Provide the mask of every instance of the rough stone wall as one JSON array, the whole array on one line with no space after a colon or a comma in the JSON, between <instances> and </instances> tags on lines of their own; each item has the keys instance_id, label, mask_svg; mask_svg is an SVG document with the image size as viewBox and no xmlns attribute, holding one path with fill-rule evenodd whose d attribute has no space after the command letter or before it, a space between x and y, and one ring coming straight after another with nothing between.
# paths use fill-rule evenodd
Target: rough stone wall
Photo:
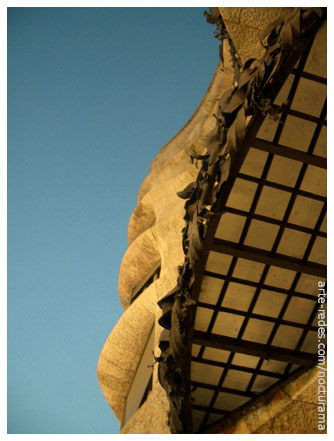
<instances>
[{"instance_id":1,"label":"rough stone wall","mask_svg":"<svg viewBox=\"0 0 334 441\"><path fill-rule=\"evenodd\" d=\"M277 19L285 10L293 8L279 7L270 7L266 8L260 7L220 7L219 9L227 29L231 37L241 59L243 63L250 58L260 58L264 55L264 50L259 41L259 36L269 23Z\"/></svg>"},{"instance_id":2,"label":"rough stone wall","mask_svg":"<svg viewBox=\"0 0 334 441\"><path fill-rule=\"evenodd\" d=\"M179 265L183 264L182 236L181 231L184 226L184 200L177 197L176 193L195 180L198 172L196 165L191 163L190 156L191 152L201 153L205 151L206 136L216 125L214 114L218 99L226 89L231 87L234 75L226 40L224 46L225 70L219 65L207 92L194 115L181 131L175 135L173 139L162 148L152 163L150 172L139 190L138 203L130 219L128 230L129 247L123 258L119 278L119 291L120 299L125 311L106 341L99 360L97 372L101 388L116 417L121 419L122 409L150 330L155 322L155 347L154 354L157 358L161 354L157 346L161 330L157 322L162 312L156 303L176 285ZM225 23L243 62L250 57L260 57L264 51L258 42L258 35L264 27L281 13L284 8L219 8ZM256 408L247 417L243 417L223 433L285 433L290 423L283 408L287 406L291 406L291 416L295 415L295 419L300 418L302 410L315 405L313 401L303 401L305 395L291 395L289 399L287 391L280 391L272 404L276 416L282 411L280 426L269 418L259 417ZM168 399L157 378L157 366L154 367L153 388L144 404L123 427L121 433L170 433L168 425ZM161 260L161 270L159 279L154 282L130 305L132 291L156 266ZM266 416L270 410L265 410L268 403L260 410Z\"/></svg>"},{"instance_id":3,"label":"rough stone wall","mask_svg":"<svg viewBox=\"0 0 334 441\"><path fill-rule=\"evenodd\" d=\"M191 182L195 180L198 172L197 165L191 162L190 153L202 153L205 149L205 142L207 135L215 126L216 122L213 116L216 110L218 97L232 85L233 75L232 68L227 61L224 72L219 64L209 88L196 112L183 129L162 149L153 162L150 172L139 190L138 203L130 219L128 230L129 247L123 258L119 276L119 291L120 299L125 311L108 338L101 353L97 371L101 388L116 416L121 419L123 406L153 322L155 322L155 347L154 354L157 358L161 354L157 346L162 329L157 322L161 314L157 302L177 284L178 266L182 265L184 258L182 246L182 229L184 225L184 201L175 194ZM123 427L120 433L170 433L168 425L168 413L169 405L166 395L157 378L157 365L153 372L153 387L146 401ZM131 296L135 288L161 261L160 277L149 286L131 305ZM225 59L230 60L227 53Z\"/></svg>"},{"instance_id":4,"label":"rough stone wall","mask_svg":"<svg viewBox=\"0 0 334 441\"><path fill-rule=\"evenodd\" d=\"M157 378L156 366L154 374L154 381L151 393L149 394L146 402L142 405L128 422L124 426L121 431L122 434L170 434L168 423L168 419L169 403L163 390Z\"/></svg>"},{"instance_id":5,"label":"rough stone wall","mask_svg":"<svg viewBox=\"0 0 334 441\"><path fill-rule=\"evenodd\" d=\"M156 265L156 261L153 257L158 251L161 261L160 278L149 287L156 303L155 314L156 323L155 332L155 356L159 357L160 351L157 346L162 329L156 322L162 313L156 302L176 285L178 274L178 266L183 264L184 256L182 246L182 229L184 225L184 201L177 196L177 192L183 190L186 185L195 180L198 172L196 164L192 164L190 157L191 152L202 153L205 148L205 140L207 135L215 126L216 121L213 115L216 109L217 99L223 92L232 85L232 71L227 66L224 75L219 64L212 84L198 110L190 121L158 155L154 162L150 173L144 182L139 192L138 204L130 220L128 231L130 246L125 255L120 269L119 286L120 296L123 306L127 308L133 287ZM122 429L121 433L170 433L167 418L169 406L165 392L160 385L157 376L157 369L154 369L153 382L153 388L147 400ZM145 245L139 246L146 236ZM135 305L136 301L129 309Z\"/></svg>"}]
</instances>

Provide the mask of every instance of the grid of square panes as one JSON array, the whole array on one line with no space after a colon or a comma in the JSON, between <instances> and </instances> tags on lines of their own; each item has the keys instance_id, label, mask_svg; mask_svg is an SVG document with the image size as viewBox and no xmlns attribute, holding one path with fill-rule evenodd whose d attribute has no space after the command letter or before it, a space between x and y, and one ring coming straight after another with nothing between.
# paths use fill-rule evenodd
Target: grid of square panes
<instances>
[{"instance_id":1,"label":"grid of square panes","mask_svg":"<svg viewBox=\"0 0 334 441\"><path fill-rule=\"evenodd\" d=\"M326 31L323 26L318 33L309 52L304 54L286 81L275 101L275 106L285 103L285 110L276 121L267 116L250 148L232 188L214 240L216 245L209 255L198 301L194 329L202 332L265 345L268 349L268 358L201 345L193 344L191 376L194 430L199 431L250 401L298 368L299 364L270 358L270 348L274 347L302 353L315 353L317 340L316 315L318 307L317 298L317 283L326 273L326 52L321 46Z\"/></svg>"}]
</instances>

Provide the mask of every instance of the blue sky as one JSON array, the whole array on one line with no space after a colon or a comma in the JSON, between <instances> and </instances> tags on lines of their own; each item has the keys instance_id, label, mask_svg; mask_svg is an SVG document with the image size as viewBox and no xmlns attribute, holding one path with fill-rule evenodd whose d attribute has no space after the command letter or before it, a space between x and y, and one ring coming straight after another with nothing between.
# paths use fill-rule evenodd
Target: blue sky
<instances>
[{"instance_id":1,"label":"blue sky","mask_svg":"<svg viewBox=\"0 0 334 441\"><path fill-rule=\"evenodd\" d=\"M8 301L8 433L119 433L119 425L102 394L97 381L96 367L100 351L108 335L122 313L117 290L119 266L127 246L127 224L136 203L138 189L148 172L151 161L160 149L189 119L204 95L218 62L218 43L213 36L214 27L206 23L202 8L8 8Z\"/></svg>"}]
</instances>

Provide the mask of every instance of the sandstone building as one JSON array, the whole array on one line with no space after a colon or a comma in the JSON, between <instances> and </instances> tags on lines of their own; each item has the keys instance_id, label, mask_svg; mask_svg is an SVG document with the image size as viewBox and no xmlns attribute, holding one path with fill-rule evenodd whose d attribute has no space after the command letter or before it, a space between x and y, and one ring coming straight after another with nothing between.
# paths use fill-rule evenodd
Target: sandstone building
<instances>
[{"instance_id":1,"label":"sandstone building","mask_svg":"<svg viewBox=\"0 0 334 441\"><path fill-rule=\"evenodd\" d=\"M98 377L104 395L121 424L121 433L326 433L324 394L318 394L318 387L326 382L323 374L326 334L318 327L320 318L326 316L326 76L326 10L322 8L212 8L206 19L217 27L217 36L221 41L219 64L202 102L188 123L160 151L152 163L150 172L139 190L138 204L131 217L128 228L129 247L123 258L119 276L119 293L124 313L106 341L98 363Z\"/></svg>"}]
</instances>

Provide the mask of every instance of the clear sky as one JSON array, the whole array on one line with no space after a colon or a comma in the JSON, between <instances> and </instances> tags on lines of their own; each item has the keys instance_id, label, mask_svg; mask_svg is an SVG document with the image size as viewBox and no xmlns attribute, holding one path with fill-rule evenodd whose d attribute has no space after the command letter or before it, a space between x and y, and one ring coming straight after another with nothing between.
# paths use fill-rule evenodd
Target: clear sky
<instances>
[{"instance_id":1,"label":"clear sky","mask_svg":"<svg viewBox=\"0 0 334 441\"><path fill-rule=\"evenodd\" d=\"M213 36L214 27L206 22L201 8L8 8L8 433L119 433L119 426L98 385L96 370L99 354L108 335L122 313L118 295L118 273L123 254L127 248L127 224L136 203L138 189L148 172L150 163L159 150L189 119L204 95L218 62L218 42Z\"/></svg>"}]
</instances>

